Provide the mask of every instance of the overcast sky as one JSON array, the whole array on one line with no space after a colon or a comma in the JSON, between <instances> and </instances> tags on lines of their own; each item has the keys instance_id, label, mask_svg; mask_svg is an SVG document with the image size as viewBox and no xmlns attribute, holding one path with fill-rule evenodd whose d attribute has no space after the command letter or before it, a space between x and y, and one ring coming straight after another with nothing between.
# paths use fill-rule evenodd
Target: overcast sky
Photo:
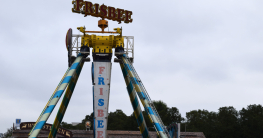
<instances>
[{"instance_id":1,"label":"overcast sky","mask_svg":"<svg viewBox=\"0 0 263 138\"><path fill-rule=\"evenodd\" d=\"M177 107L182 115L192 110L203 109L215 111L224 106L233 106L238 110L251 104L262 104L263 90L263 46L263 17L262 0L176 0L165 1L147 0L142 1L104 0L96 0L91 2L133 11L133 23L127 24L109 21L109 30L122 26L124 36L135 36L135 60L134 65L152 100L161 100L171 107ZM80 34L76 28L85 25L87 30L95 31L100 30L96 25L99 18L87 16L71 12L72 5L70 0L37 0L15 0L11 1L1 1L0 10L0 60L1 66L0 77L0 133L6 132L7 128L11 127L16 118L21 118L23 122L35 122L67 69L68 62L65 44L65 36L68 29L73 28L73 34ZM92 112L92 101L91 62L87 62L84 66L70 103L63 120L68 123L81 121L88 114ZM119 65L113 61L109 109L112 113L118 109L122 110L130 116L133 111ZM57 105L47 123L53 123L58 110Z\"/></svg>"}]
</instances>

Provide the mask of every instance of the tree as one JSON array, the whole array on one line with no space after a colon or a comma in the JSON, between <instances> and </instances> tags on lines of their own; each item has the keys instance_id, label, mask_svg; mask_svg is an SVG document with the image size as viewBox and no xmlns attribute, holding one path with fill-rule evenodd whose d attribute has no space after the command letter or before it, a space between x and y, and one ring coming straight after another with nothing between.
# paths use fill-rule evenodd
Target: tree
<instances>
[{"instance_id":1,"label":"tree","mask_svg":"<svg viewBox=\"0 0 263 138\"><path fill-rule=\"evenodd\" d=\"M108 130L127 130L128 126L127 127L128 123L127 125L128 118L125 113L124 114L122 110L117 110L114 112L110 112L108 116Z\"/></svg>"},{"instance_id":2,"label":"tree","mask_svg":"<svg viewBox=\"0 0 263 138\"><path fill-rule=\"evenodd\" d=\"M249 105L246 109L244 108L238 112L235 108L231 106L227 107L222 107L218 109L218 112L210 112L206 110L194 110L186 113L187 121L183 122L181 129L184 132L184 124L187 125L187 132L204 132L205 136L211 138L234 138L238 137L243 138L255 138L263 137L263 107L260 105ZM108 116L108 130L130 130L139 131L138 126L134 113L128 116L120 110L116 110L115 112L110 112ZM169 108L164 102L160 101L154 101L153 103L162 120L165 125L168 125L174 122L178 123L184 121L184 120L176 107ZM87 115L82 121L82 123L76 126L73 126L64 122L60 123L62 127L70 129L85 129L85 123L87 120L91 121L93 127L93 112L91 115ZM149 117L145 111L142 111L143 115L148 128L154 132L153 125L150 121ZM11 131L12 136L12 130L9 130L9 135Z\"/></svg>"},{"instance_id":3,"label":"tree","mask_svg":"<svg viewBox=\"0 0 263 138\"><path fill-rule=\"evenodd\" d=\"M187 131L200 132L204 132L204 133L207 137L216 138L226 138L224 137L231 138L240 137L240 128L239 121L238 119L239 115L237 111L234 107L230 106L228 107L223 107L219 108L219 112L218 113L212 112L210 112L206 110L197 110L191 111L186 113L187 121Z\"/></svg>"},{"instance_id":4,"label":"tree","mask_svg":"<svg viewBox=\"0 0 263 138\"><path fill-rule=\"evenodd\" d=\"M167 104L162 101L153 101L153 103L158 113L164 124L164 125L168 126L166 125L170 125L168 124L172 122L169 122L168 114L167 113L168 109Z\"/></svg>"},{"instance_id":5,"label":"tree","mask_svg":"<svg viewBox=\"0 0 263 138\"><path fill-rule=\"evenodd\" d=\"M90 121L91 123L91 128L89 129L93 130L93 111L90 115L86 115L84 119L83 119L81 123L75 126L74 126L71 124L67 124L66 122L62 122L60 125L60 127L68 129L77 130L86 130L86 126L85 125L86 121Z\"/></svg>"},{"instance_id":6,"label":"tree","mask_svg":"<svg viewBox=\"0 0 263 138\"><path fill-rule=\"evenodd\" d=\"M202 110L198 109L200 110L194 110L186 113L187 123L187 129L188 127L187 131L192 132L200 132L200 130L204 130L205 129L205 125L203 124L207 123L208 117L209 112L206 110Z\"/></svg>"},{"instance_id":7,"label":"tree","mask_svg":"<svg viewBox=\"0 0 263 138\"><path fill-rule=\"evenodd\" d=\"M174 122L181 123L181 121L184 121L184 118L180 116L182 115L180 114L178 109L175 107L171 107L173 108L168 108L168 111L167 112L168 116L167 116L169 119L169 123Z\"/></svg>"},{"instance_id":8,"label":"tree","mask_svg":"<svg viewBox=\"0 0 263 138\"><path fill-rule=\"evenodd\" d=\"M187 131L190 132L204 132L204 134L208 137L216 137L215 135L216 131L217 119L217 114L214 112L210 112L206 110L202 110L198 109L200 110L194 110L186 113L187 122L185 122L187 126ZM183 129L182 127L181 131Z\"/></svg>"},{"instance_id":9,"label":"tree","mask_svg":"<svg viewBox=\"0 0 263 138\"><path fill-rule=\"evenodd\" d=\"M11 138L13 132L13 128L12 127L6 130L8 131L4 133L2 138Z\"/></svg>"},{"instance_id":10,"label":"tree","mask_svg":"<svg viewBox=\"0 0 263 138\"><path fill-rule=\"evenodd\" d=\"M247 109L243 108L239 111L240 117L240 121L242 128L242 137L247 138L256 138L263 137L263 107L260 105L259 105L253 104L255 105L251 105L247 106Z\"/></svg>"},{"instance_id":11,"label":"tree","mask_svg":"<svg viewBox=\"0 0 263 138\"><path fill-rule=\"evenodd\" d=\"M219 108L218 117L218 126L217 124L218 137L224 137L233 138L240 137L240 127L238 118L239 116L238 112L234 107L230 106L228 107L223 107Z\"/></svg>"},{"instance_id":12,"label":"tree","mask_svg":"<svg viewBox=\"0 0 263 138\"><path fill-rule=\"evenodd\" d=\"M169 108L166 103L165 103L162 101L153 101L153 103L158 113L164 124L165 125L167 126L174 122L179 123L183 120L185 119L183 117L182 119L180 112L179 114L179 110L175 107Z\"/></svg>"},{"instance_id":13,"label":"tree","mask_svg":"<svg viewBox=\"0 0 263 138\"><path fill-rule=\"evenodd\" d=\"M138 126L139 127L134 113L132 113L129 117L128 115L127 122L127 130L138 131L139 130Z\"/></svg>"},{"instance_id":14,"label":"tree","mask_svg":"<svg viewBox=\"0 0 263 138\"><path fill-rule=\"evenodd\" d=\"M117 110L114 112L110 112L108 115L108 124L107 129L110 130L130 130L137 131L139 130L135 115L133 113L129 116L128 116L121 110ZM164 124L164 125L168 126L170 124L174 122L180 123L183 119L184 120L176 107L172 107L172 108L167 107L167 104L162 101L153 101L153 105L154 104L156 109ZM86 115L82 122L76 126L73 126L64 122L61 123L61 127L68 129L82 129L82 130L86 129L85 126L85 122L90 120L91 124L91 129L93 129L94 122L93 117L93 113L89 114L91 115ZM143 116L147 125L148 129L154 131L153 125L149 118L149 117L145 111L142 111Z\"/></svg>"}]
</instances>

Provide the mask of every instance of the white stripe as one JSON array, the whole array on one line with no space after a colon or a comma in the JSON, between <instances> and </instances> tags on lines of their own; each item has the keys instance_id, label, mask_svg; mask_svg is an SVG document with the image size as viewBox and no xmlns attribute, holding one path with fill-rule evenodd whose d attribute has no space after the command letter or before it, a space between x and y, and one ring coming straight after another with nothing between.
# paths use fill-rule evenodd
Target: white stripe
<instances>
[{"instance_id":1,"label":"white stripe","mask_svg":"<svg viewBox=\"0 0 263 138\"><path fill-rule=\"evenodd\" d=\"M31 133L31 134L29 138L34 137L35 137L40 133L38 132L42 129L37 129L35 130Z\"/></svg>"},{"instance_id":2,"label":"white stripe","mask_svg":"<svg viewBox=\"0 0 263 138\"><path fill-rule=\"evenodd\" d=\"M67 88L68 83L65 83L61 84L57 91L64 90L65 90L66 86Z\"/></svg>"},{"instance_id":3,"label":"white stripe","mask_svg":"<svg viewBox=\"0 0 263 138\"><path fill-rule=\"evenodd\" d=\"M49 119L50 113L46 113L44 114L43 114L40 120L39 119L39 123L41 121L47 121L48 117Z\"/></svg>"},{"instance_id":4,"label":"white stripe","mask_svg":"<svg viewBox=\"0 0 263 138\"><path fill-rule=\"evenodd\" d=\"M58 103L59 98L55 98L51 100L49 105L56 105L57 101Z\"/></svg>"},{"instance_id":5,"label":"white stripe","mask_svg":"<svg viewBox=\"0 0 263 138\"><path fill-rule=\"evenodd\" d=\"M74 62L73 64L79 62L81 62L79 61L83 58L81 57L77 57Z\"/></svg>"},{"instance_id":6,"label":"white stripe","mask_svg":"<svg viewBox=\"0 0 263 138\"><path fill-rule=\"evenodd\" d=\"M68 76L73 76L73 75L76 70L77 69L73 69L69 71L67 75Z\"/></svg>"}]
</instances>

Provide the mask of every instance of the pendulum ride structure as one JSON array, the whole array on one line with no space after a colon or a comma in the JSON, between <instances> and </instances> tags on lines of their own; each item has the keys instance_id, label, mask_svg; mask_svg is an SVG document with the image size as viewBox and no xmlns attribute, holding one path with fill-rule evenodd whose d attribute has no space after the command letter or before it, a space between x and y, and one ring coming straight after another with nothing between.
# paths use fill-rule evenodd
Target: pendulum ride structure
<instances>
[{"instance_id":1,"label":"pendulum ride structure","mask_svg":"<svg viewBox=\"0 0 263 138\"><path fill-rule=\"evenodd\" d=\"M66 91L48 137L51 138L55 138L60 124L65 113L84 63L90 61L89 55L92 53L93 62L92 63L92 81L93 101L94 123L93 134L94 138L107 138L108 111L109 103L110 86L112 62L111 62L113 51L115 48L114 54L116 57L113 62L119 63L121 68L124 79L126 83L128 93L141 134L143 138L147 138L150 137L148 131L139 102L140 100L151 122L160 138L171 138L167 130L157 112L152 101L149 96L141 80L132 64L134 60L134 43L133 36L122 36L122 28L115 28L114 31L104 31L104 29L108 27L108 21L102 19L98 21L98 25L101 29L101 31L86 31L86 27L80 27L76 28L84 35L78 35L72 34L72 29L69 29L66 36L66 45L68 52L68 59L69 67L43 110L29 134L29 138L36 138L58 102L64 91ZM112 34L108 36L89 35L89 33L97 33ZM79 39L81 39L81 44L79 47ZM131 57L127 56L130 52ZM89 50L92 49L92 52ZM75 38L73 42L73 38Z\"/></svg>"}]
</instances>

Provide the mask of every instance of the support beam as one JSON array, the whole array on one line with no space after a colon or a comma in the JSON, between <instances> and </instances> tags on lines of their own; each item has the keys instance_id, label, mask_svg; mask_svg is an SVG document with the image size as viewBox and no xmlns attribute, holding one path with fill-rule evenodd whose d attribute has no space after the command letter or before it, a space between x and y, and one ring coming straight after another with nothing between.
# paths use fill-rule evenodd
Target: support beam
<instances>
[{"instance_id":1,"label":"support beam","mask_svg":"<svg viewBox=\"0 0 263 138\"><path fill-rule=\"evenodd\" d=\"M29 137L30 138L36 138L38 135L40 131L48 119L50 115L55 107L61 96L71 80L72 76L75 75L77 67L78 67L80 63L83 58L83 56L81 55L79 56L78 56L70 68L70 69L67 73L66 77L63 80L61 84L58 88L55 94L45 110L43 114L40 118L38 123L37 123L35 127L32 131Z\"/></svg>"},{"instance_id":2,"label":"support beam","mask_svg":"<svg viewBox=\"0 0 263 138\"><path fill-rule=\"evenodd\" d=\"M32 128L29 134L30 135L32 131L32 129L33 131L36 125L39 121L44 112L52 99L53 99L53 97L55 94L58 88L59 87L66 76L66 75L68 72L70 68L68 68L66 72L59 83L52 95L44 108L41 113L39 117Z\"/></svg>"},{"instance_id":3,"label":"support beam","mask_svg":"<svg viewBox=\"0 0 263 138\"><path fill-rule=\"evenodd\" d=\"M48 138L55 138L60 124L61 123L65 113L68 105L70 101L72 95L75 87L77 83L79 75L80 75L84 62L85 61L81 62L76 71L76 73L73 77L68 86L66 92L62 101L56 117L53 124L50 132Z\"/></svg>"},{"instance_id":4,"label":"support beam","mask_svg":"<svg viewBox=\"0 0 263 138\"><path fill-rule=\"evenodd\" d=\"M155 111L154 106L151 102L149 97L147 93L145 93L145 88L143 87L141 82L138 77L139 77L135 71L135 70L132 65L127 58L128 58L124 53L122 57L120 57L122 60L122 62L124 65L125 70L127 71L130 79L134 86L138 96L140 98L141 102L143 105L150 119L150 120L155 128L158 135L162 138L169 138L169 133L167 132L166 131L160 118L158 115L157 111Z\"/></svg>"},{"instance_id":5,"label":"support beam","mask_svg":"<svg viewBox=\"0 0 263 138\"><path fill-rule=\"evenodd\" d=\"M127 87L127 89L130 99L131 102L133 107L134 113L135 116L141 133L143 138L149 138L149 133L147 129L147 125L146 124L142 113L141 108L138 101L134 87L128 76L128 72L125 69L123 64L121 62L120 64L121 68Z\"/></svg>"}]
</instances>

